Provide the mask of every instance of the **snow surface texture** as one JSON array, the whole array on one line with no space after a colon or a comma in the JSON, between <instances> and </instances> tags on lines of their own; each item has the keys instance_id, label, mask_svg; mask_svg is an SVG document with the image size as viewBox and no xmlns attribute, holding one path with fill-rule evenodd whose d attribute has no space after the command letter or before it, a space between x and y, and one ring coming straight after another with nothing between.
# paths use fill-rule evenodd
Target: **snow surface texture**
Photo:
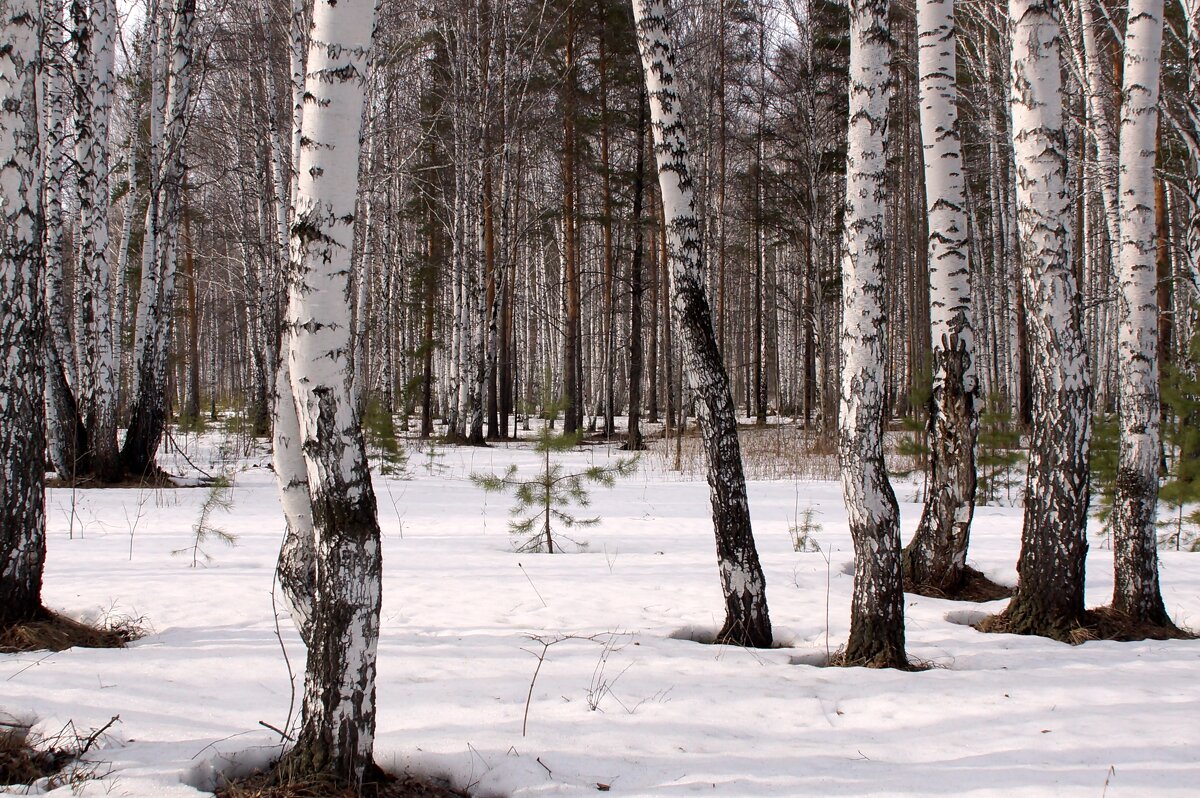
<instances>
[{"instance_id":1,"label":"snow surface texture","mask_svg":"<svg viewBox=\"0 0 1200 798\"><path fill-rule=\"evenodd\" d=\"M588 553L549 555L511 554L506 499L485 495L467 479L472 471L502 471L512 461L528 474L537 459L528 447L438 450L439 458L412 455L410 481L375 476L384 538L384 595L379 655L377 760L387 768L446 778L477 795L590 795L603 783L620 795L852 796L1194 796L1200 773L1194 745L1200 726L1200 642L1089 643L1077 648L1039 638L980 634L965 624L1004 607L906 597L908 652L937 666L920 673L821 668L828 646L836 651L848 634L852 547L836 482L750 482L750 499L780 649L760 651L700 645L686 638L716 632L723 614L705 483L663 470L664 456L649 454L638 475L592 494L601 525L586 531ZM82 796L194 796L212 785L218 771L238 775L277 756L279 737L258 724L285 725L291 693L271 605L272 570L283 530L275 480L266 452L237 464L233 511L212 521L239 537L236 548L212 547L213 563L196 569L170 551L189 545L204 490L49 491L48 605L91 619L109 612L145 617L154 631L127 649L0 655L0 708L53 734L70 719L83 731L122 717L93 754L106 778L78 785ZM976 512L970 561L995 580L1013 583L1021 529L1020 508L984 506ZM1200 627L1200 556L1164 551L1162 570L1166 606L1178 623ZM1112 553L1094 536L1088 563L1088 604L1105 603L1112 592ZM822 553L794 553L788 531L798 508L814 507ZM913 483L897 484L906 541L919 517ZM278 623L293 669L303 668L304 652L287 616ZM187 442L191 461L209 469L217 438ZM532 635L556 642L547 649L529 704L527 736L521 736L526 697L542 646ZM604 446L566 455L570 467L618 455ZM182 474L187 464L166 456L164 466Z\"/></svg>"}]
</instances>

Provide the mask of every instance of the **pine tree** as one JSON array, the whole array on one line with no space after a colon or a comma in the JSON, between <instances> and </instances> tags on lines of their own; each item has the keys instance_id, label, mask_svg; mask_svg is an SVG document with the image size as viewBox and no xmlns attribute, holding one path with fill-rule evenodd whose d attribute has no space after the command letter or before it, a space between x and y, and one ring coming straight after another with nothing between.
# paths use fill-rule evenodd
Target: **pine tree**
<instances>
[{"instance_id":1,"label":"pine tree","mask_svg":"<svg viewBox=\"0 0 1200 798\"><path fill-rule=\"evenodd\" d=\"M571 507L589 507L588 483L611 488L617 477L629 476L636 471L637 458L618 458L611 466L594 465L580 472L568 472L564 465L553 460L553 455L566 453L576 448L583 439L581 431L556 433L550 423L544 423L535 438L534 451L542 456L542 468L531 478L519 477L517 465L511 465L503 475L478 473L471 476L472 481L487 492L513 493L515 499L509 528L516 541L516 551L553 553L562 551L561 537L581 547L581 542L570 538L565 531L598 524L599 517L582 518L574 514ZM553 418L566 407L565 402L547 407L548 414Z\"/></svg>"}]
</instances>

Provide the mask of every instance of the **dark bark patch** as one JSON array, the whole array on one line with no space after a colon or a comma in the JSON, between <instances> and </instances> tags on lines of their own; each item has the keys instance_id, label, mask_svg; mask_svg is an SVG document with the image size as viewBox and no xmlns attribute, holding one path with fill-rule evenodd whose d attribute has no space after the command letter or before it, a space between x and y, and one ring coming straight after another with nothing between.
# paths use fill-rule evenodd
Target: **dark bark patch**
<instances>
[{"instance_id":1,"label":"dark bark patch","mask_svg":"<svg viewBox=\"0 0 1200 798\"><path fill-rule=\"evenodd\" d=\"M145 634L136 620L97 627L82 623L44 609L38 617L30 621L11 625L0 630L0 653L12 653L30 651L60 651L75 647L90 648L121 648Z\"/></svg>"}]
</instances>

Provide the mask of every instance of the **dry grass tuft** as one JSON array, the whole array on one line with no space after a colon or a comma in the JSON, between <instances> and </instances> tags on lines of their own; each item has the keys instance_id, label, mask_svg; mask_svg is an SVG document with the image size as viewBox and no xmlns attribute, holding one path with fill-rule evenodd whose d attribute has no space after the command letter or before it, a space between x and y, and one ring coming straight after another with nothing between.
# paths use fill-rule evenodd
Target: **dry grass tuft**
<instances>
[{"instance_id":1,"label":"dry grass tuft","mask_svg":"<svg viewBox=\"0 0 1200 798\"><path fill-rule=\"evenodd\" d=\"M438 783L407 773L397 777L378 770L373 776L369 776L360 789L341 786L329 780L318 777L276 784L275 772L258 773L248 778L231 782L217 789L215 798L466 798L466 793L458 792Z\"/></svg>"},{"instance_id":2,"label":"dry grass tuft","mask_svg":"<svg viewBox=\"0 0 1200 798\"><path fill-rule=\"evenodd\" d=\"M1068 630L1060 637L1053 638L1072 645L1079 645L1092 641L1134 642L1148 640L1187 640L1196 639L1196 635L1190 631L1170 625L1151 624L1136 621L1110 607L1105 607L1086 611L1082 624ZM1013 633L1007 611L984 619L973 627L985 633Z\"/></svg>"},{"instance_id":3,"label":"dry grass tuft","mask_svg":"<svg viewBox=\"0 0 1200 798\"><path fill-rule=\"evenodd\" d=\"M959 585L946 591L931 585L916 585L906 578L904 588L905 592L933 598L980 603L1009 598L1013 595L1013 588L994 582L976 569L968 567L964 570L963 578Z\"/></svg>"},{"instance_id":4,"label":"dry grass tuft","mask_svg":"<svg viewBox=\"0 0 1200 798\"><path fill-rule=\"evenodd\" d=\"M42 617L37 620L0 629L0 653L9 653L40 650L59 651L74 647L95 648L120 648L144 635L141 619L117 618L100 627L85 624L46 610Z\"/></svg>"}]
</instances>

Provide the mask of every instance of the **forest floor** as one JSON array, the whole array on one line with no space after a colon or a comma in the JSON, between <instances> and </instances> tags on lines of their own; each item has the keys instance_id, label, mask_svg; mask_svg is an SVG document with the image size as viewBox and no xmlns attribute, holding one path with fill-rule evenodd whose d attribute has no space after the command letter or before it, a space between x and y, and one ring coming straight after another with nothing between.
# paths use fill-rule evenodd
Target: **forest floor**
<instances>
[{"instance_id":1,"label":"forest floor","mask_svg":"<svg viewBox=\"0 0 1200 798\"><path fill-rule=\"evenodd\" d=\"M385 575L378 676L376 761L391 772L412 772L479 796L587 795L888 796L1194 796L1200 780L1200 641L1090 642L1074 647L1038 638L980 633L968 625L1005 606L907 597L907 651L930 669L906 672L822 667L847 637L853 551L837 482L806 479L754 480L749 494L778 648L757 651L699 644L723 619L706 487L699 467L673 471L660 441L633 476L592 492L596 526L576 531L586 550L554 555L515 553L507 525L510 497L485 493L470 482L472 472L534 471L538 459L527 444L412 452L405 477L376 475ZM230 547L211 535L194 553L195 525L211 488L50 489L46 603L79 619L145 627L146 635L127 647L0 655L0 710L50 737L69 723L84 736L119 716L88 754L91 773L50 794L171 798L197 795L268 764L281 751L279 730L294 724L304 662L302 645L271 588L282 522L267 451L248 445L243 452L218 435L177 436L187 461L172 449L163 466L189 478L229 472L231 509L214 512L210 521L235 539ZM986 505L977 510L970 561L995 582L1014 583L1022 510ZM1177 623L1200 630L1200 554L1163 551L1163 598ZM1088 562L1087 603L1103 605L1110 599L1112 554L1095 526ZM617 448L594 444L560 457L570 468L611 461ZM897 483L906 541L918 521L917 483ZM808 550L796 552L791 531L810 511Z\"/></svg>"}]
</instances>

